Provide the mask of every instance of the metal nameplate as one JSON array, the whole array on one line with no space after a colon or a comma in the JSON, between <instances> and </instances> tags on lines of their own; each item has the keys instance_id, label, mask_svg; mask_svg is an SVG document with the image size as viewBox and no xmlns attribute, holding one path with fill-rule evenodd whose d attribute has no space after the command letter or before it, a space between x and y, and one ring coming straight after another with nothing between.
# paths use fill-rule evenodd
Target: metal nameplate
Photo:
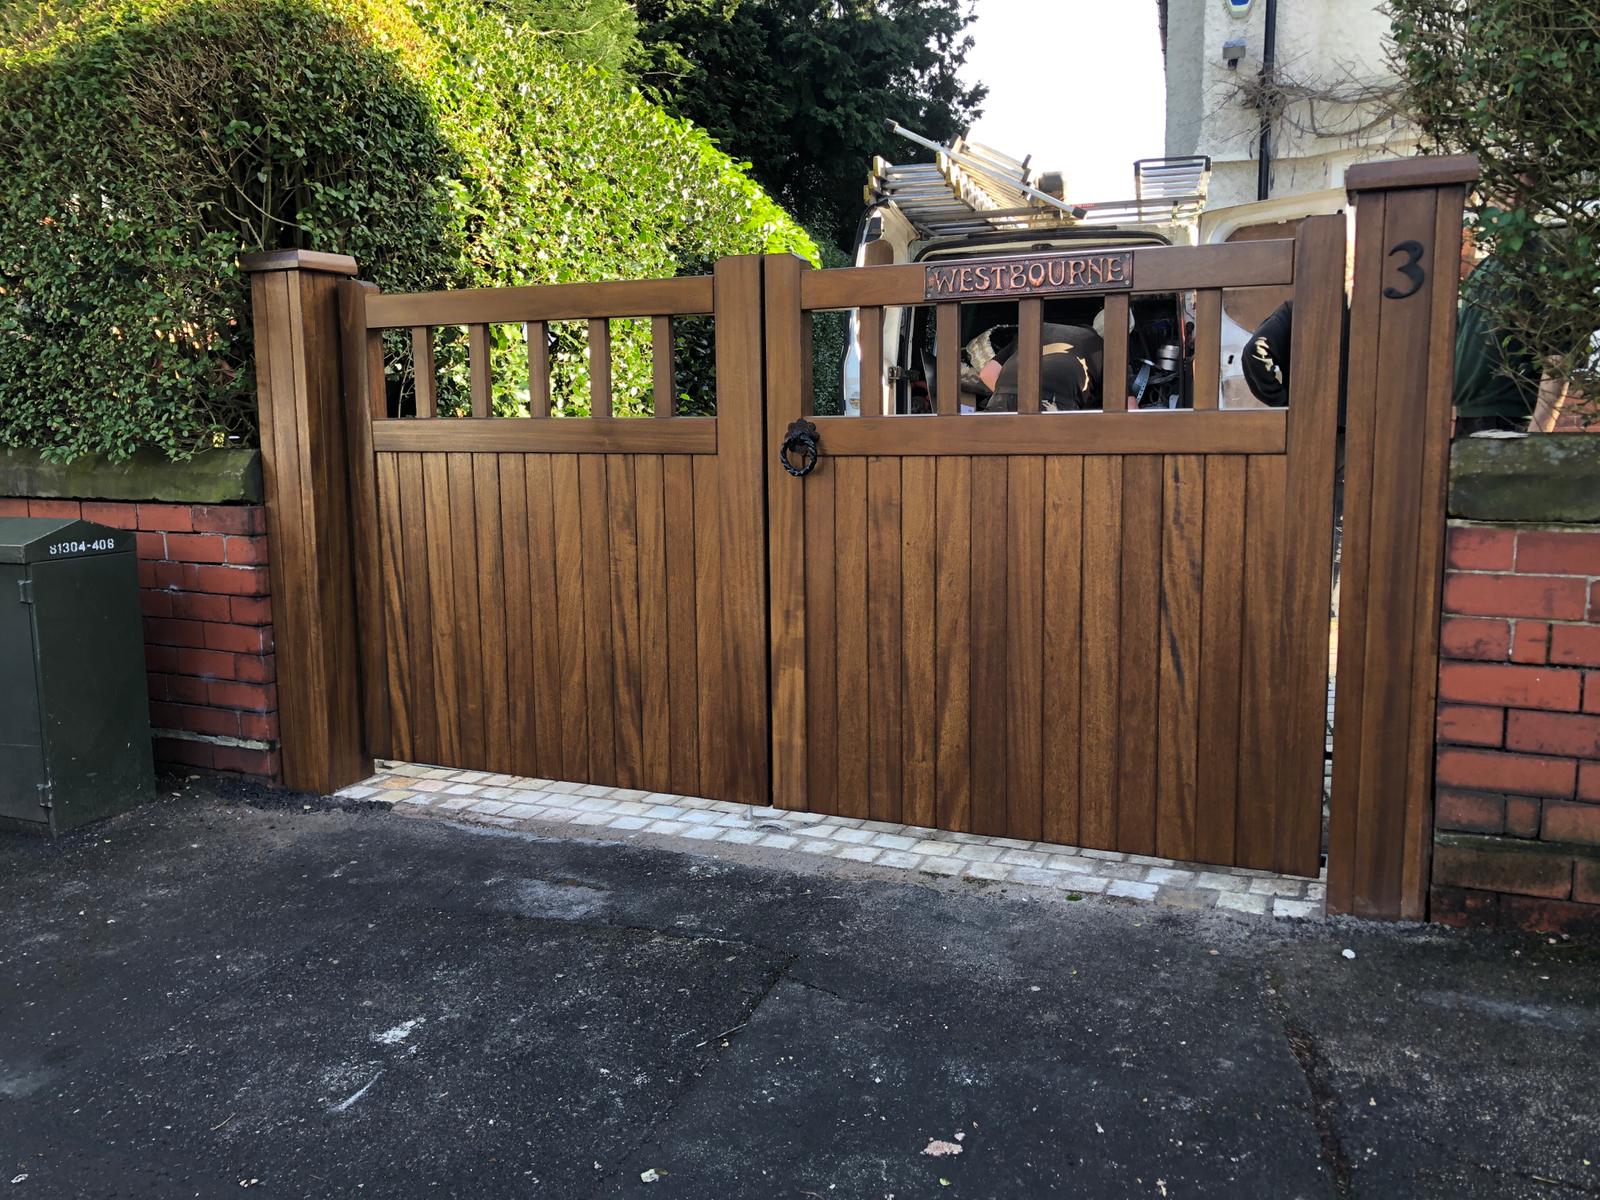
<instances>
[{"instance_id":1,"label":"metal nameplate","mask_svg":"<svg viewBox=\"0 0 1600 1200\"><path fill-rule=\"evenodd\" d=\"M1133 251L1100 251L1094 252L1033 255L948 264L931 264L925 267L925 297L928 301L1073 292L1106 292L1130 290L1133 285Z\"/></svg>"}]
</instances>

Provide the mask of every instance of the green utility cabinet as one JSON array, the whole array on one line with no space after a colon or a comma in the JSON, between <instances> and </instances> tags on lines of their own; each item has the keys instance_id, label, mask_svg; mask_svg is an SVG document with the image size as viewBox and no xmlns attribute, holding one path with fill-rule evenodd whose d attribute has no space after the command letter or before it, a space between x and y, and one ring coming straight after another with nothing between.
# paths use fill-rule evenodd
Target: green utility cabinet
<instances>
[{"instance_id":1,"label":"green utility cabinet","mask_svg":"<svg viewBox=\"0 0 1600 1200\"><path fill-rule=\"evenodd\" d=\"M0 518L0 828L55 834L135 806L153 796L154 781L134 534L79 520L50 518Z\"/></svg>"}]
</instances>

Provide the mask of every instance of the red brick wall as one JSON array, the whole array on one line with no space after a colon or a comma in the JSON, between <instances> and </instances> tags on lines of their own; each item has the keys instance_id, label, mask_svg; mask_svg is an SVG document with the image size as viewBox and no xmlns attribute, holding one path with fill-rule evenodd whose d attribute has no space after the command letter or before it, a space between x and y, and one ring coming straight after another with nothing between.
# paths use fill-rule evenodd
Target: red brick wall
<instances>
[{"instance_id":1,"label":"red brick wall","mask_svg":"<svg viewBox=\"0 0 1600 1200\"><path fill-rule=\"evenodd\" d=\"M264 509L258 505L202 505L0 498L0 516L45 516L76 517L121 529L136 530L152 724L157 762L276 778L279 771L277 699Z\"/></svg>"},{"instance_id":2,"label":"red brick wall","mask_svg":"<svg viewBox=\"0 0 1600 1200\"><path fill-rule=\"evenodd\" d=\"M1449 531L1437 721L1436 840L1432 896L1434 918L1455 924L1493 923L1545 929L1600 928L1600 531L1590 527L1542 527L1455 522Z\"/></svg>"}]
</instances>

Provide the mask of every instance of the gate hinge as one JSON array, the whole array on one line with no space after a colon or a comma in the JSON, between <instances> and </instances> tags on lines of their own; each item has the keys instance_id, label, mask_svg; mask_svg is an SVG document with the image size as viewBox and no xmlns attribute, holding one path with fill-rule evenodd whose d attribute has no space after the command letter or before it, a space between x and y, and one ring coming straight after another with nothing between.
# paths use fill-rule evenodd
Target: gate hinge
<instances>
[{"instance_id":1,"label":"gate hinge","mask_svg":"<svg viewBox=\"0 0 1600 1200\"><path fill-rule=\"evenodd\" d=\"M34 604L33 583L32 579L23 579L18 581L19 597L19 602L25 604Z\"/></svg>"}]
</instances>

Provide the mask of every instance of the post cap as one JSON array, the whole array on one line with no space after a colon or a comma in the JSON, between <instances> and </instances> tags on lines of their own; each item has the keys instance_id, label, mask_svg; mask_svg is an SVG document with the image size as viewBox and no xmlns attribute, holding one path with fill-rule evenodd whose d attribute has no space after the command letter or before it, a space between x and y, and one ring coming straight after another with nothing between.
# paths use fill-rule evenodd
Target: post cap
<instances>
[{"instance_id":1,"label":"post cap","mask_svg":"<svg viewBox=\"0 0 1600 1200\"><path fill-rule=\"evenodd\" d=\"M1352 165L1345 173L1346 192L1352 195L1366 191L1468 185L1476 181L1481 173L1477 156L1465 154L1445 156L1421 156Z\"/></svg>"},{"instance_id":2,"label":"post cap","mask_svg":"<svg viewBox=\"0 0 1600 1200\"><path fill-rule=\"evenodd\" d=\"M341 275L354 276L359 270L356 260L351 256L298 249L285 249L243 254L239 256L239 266L245 273L285 270L308 270Z\"/></svg>"}]
</instances>

